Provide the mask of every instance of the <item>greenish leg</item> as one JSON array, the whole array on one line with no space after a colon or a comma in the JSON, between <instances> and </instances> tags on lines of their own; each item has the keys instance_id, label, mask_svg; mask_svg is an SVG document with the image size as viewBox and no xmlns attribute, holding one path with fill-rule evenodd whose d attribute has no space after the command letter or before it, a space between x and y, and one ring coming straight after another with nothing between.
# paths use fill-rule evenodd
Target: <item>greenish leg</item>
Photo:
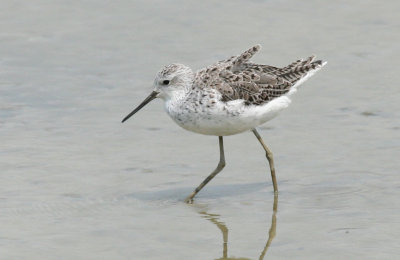
<instances>
[{"instance_id":1,"label":"greenish leg","mask_svg":"<svg viewBox=\"0 0 400 260\"><path fill-rule=\"evenodd\" d=\"M219 142L220 156L220 160L215 170L198 186L185 200L186 203L192 203L193 201L193 199L198 192L209 182L225 167L225 160L223 144L223 137L221 136L219 136Z\"/></svg>"},{"instance_id":2,"label":"greenish leg","mask_svg":"<svg viewBox=\"0 0 400 260\"><path fill-rule=\"evenodd\" d=\"M266 156L269 162L270 169L272 180L274 191L275 194L279 193L278 192L278 188L276 179L275 170L274 164L273 155L270 149L268 148L259 134L256 129L253 129L252 131L259 141L263 147L266 153Z\"/></svg>"}]
</instances>

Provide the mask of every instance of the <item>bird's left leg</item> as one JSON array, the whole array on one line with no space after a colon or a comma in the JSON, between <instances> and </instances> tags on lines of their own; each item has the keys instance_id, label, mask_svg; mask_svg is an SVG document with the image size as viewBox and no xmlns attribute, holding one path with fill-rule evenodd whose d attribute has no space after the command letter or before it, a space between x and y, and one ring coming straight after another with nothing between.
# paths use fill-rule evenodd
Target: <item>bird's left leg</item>
<instances>
[{"instance_id":1,"label":"bird's left leg","mask_svg":"<svg viewBox=\"0 0 400 260\"><path fill-rule=\"evenodd\" d=\"M198 186L185 200L186 203L192 203L193 201L193 199L198 192L210 181L225 167L225 161L223 143L223 137L221 136L219 136L219 142L220 156L220 160L215 170Z\"/></svg>"}]
</instances>

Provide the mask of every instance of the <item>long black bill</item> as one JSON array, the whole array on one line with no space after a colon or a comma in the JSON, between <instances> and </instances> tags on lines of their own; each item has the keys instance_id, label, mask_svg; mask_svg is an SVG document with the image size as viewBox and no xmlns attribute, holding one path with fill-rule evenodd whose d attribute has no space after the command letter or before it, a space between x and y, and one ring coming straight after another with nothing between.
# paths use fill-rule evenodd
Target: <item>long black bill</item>
<instances>
[{"instance_id":1,"label":"long black bill","mask_svg":"<svg viewBox=\"0 0 400 260\"><path fill-rule=\"evenodd\" d=\"M159 93L160 92L153 91L141 104L125 117L122 121L122 123L124 122L137 112L142 108L148 103L154 99L156 98Z\"/></svg>"}]
</instances>

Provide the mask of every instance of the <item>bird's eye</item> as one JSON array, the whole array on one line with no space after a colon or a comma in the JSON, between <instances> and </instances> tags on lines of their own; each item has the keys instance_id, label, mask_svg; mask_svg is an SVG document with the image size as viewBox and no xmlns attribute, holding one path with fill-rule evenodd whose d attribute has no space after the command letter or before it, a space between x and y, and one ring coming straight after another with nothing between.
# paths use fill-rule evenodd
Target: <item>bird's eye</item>
<instances>
[{"instance_id":1,"label":"bird's eye","mask_svg":"<svg viewBox=\"0 0 400 260\"><path fill-rule=\"evenodd\" d=\"M170 81L169 80L165 80L161 83L164 85L169 85Z\"/></svg>"}]
</instances>

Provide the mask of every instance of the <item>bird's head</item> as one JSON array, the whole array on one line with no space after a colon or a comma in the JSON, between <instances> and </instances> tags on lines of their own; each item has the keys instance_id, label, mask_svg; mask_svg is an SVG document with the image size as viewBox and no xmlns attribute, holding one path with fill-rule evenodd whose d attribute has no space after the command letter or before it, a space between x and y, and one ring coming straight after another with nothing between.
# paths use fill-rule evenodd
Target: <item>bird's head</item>
<instances>
[{"instance_id":1,"label":"bird's head","mask_svg":"<svg viewBox=\"0 0 400 260\"><path fill-rule=\"evenodd\" d=\"M192 70L188 67L184 65L180 64L170 64L161 69L157 74L154 81L154 91L159 93L157 97L167 100L181 92L185 92L186 89L192 85L194 76Z\"/></svg>"},{"instance_id":2,"label":"bird's head","mask_svg":"<svg viewBox=\"0 0 400 260\"><path fill-rule=\"evenodd\" d=\"M191 87L193 83L194 75L193 71L188 67L184 65L180 64L170 64L161 69L157 74L155 78L153 86L154 88L152 93L136 108L121 121L124 122L137 112L149 102L156 98L160 98L166 101L174 97L185 95L187 89Z\"/></svg>"}]
</instances>

